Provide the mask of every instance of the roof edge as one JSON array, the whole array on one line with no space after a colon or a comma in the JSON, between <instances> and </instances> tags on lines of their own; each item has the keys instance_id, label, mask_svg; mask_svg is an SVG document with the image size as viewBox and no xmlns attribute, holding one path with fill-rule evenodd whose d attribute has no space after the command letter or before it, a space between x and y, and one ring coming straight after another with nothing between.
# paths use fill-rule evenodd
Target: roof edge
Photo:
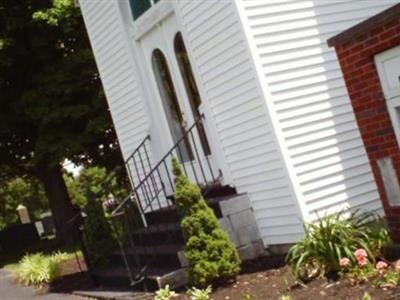
<instances>
[{"instance_id":1,"label":"roof edge","mask_svg":"<svg viewBox=\"0 0 400 300\"><path fill-rule=\"evenodd\" d=\"M400 18L400 3L399 3L361 22L338 34L327 40L329 47L334 47L339 44L341 44L356 36L361 35L370 29L385 21L395 18Z\"/></svg>"}]
</instances>

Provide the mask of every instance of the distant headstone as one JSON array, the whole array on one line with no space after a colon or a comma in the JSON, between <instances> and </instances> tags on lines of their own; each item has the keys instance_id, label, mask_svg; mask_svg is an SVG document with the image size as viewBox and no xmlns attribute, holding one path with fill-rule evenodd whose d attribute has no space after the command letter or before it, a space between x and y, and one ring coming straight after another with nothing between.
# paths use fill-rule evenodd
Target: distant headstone
<instances>
[{"instance_id":1,"label":"distant headstone","mask_svg":"<svg viewBox=\"0 0 400 300\"><path fill-rule=\"evenodd\" d=\"M43 233L41 233L45 236L51 235L55 233L55 227L53 218L51 213L47 212L49 213L43 213L41 216L41 220L43 229Z\"/></svg>"},{"instance_id":2,"label":"distant headstone","mask_svg":"<svg viewBox=\"0 0 400 300\"><path fill-rule=\"evenodd\" d=\"M20 220L22 224L30 223L31 222L29 214L27 207L21 204L19 206L18 204L17 210Z\"/></svg>"}]
</instances>

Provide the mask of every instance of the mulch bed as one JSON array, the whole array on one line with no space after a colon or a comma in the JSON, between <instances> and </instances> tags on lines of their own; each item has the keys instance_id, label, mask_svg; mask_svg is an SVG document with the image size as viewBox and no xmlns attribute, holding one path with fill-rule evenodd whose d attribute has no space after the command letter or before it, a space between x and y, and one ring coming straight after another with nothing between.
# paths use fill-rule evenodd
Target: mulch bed
<instances>
[{"instance_id":1,"label":"mulch bed","mask_svg":"<svg viewBox=\"0 0 400 300\"><path fill-rule=\"evenodd\" d=\"M294 279L288 266L279 266L279 262L276 261L272 263L268 260L253 262L253 266L245 266L244 273L238 276L236 282L229 285L216 288L212 295L212 300L243 300L243 296L247 294L250 295L252 300L279 300L282 295L289 295L295 300L315 300L319 299L328 300L361 300L365 292L369 293L373 300L400 300L400 288L386 289L377 288L368 283L354 286L347 280L329 281L325 279L317 279L303 286L297 283ZM186 296L182 295L177 299L182 300L188 300Z\"/></svg>"},{"instance_id":2,"label":"mulch bed","mask_svg":"<svg viewBox=\"0 0 400 300\"><path fill-rule=\"evenodd\" d=\"M299 284L294 280L289 267L284 265L284 261L283 257L269 257L264 259L247 263L243 267L242 273L238 276L236 281L216 288L212 295L212 300L243 300L243 296L247 294L251 296L251 300L279 300L282 295L290 295L295 300L361 300L365 292L369 293L373 300L400 300L400 287L391 289L385 289L377 288L368 283L358 285L354 285L348 280L329 281L325 279L317 279L303 286ZM75 290L86 290L95 287L87 272L84 261L80 257L81 270L79 267L76 260L73 259L62 262L61 267L62 277L49 285L42 287L41 292L65 293L69 293ZM182 294L176 300L189 300L186 296Z\"/></svg>"}]
</instances>

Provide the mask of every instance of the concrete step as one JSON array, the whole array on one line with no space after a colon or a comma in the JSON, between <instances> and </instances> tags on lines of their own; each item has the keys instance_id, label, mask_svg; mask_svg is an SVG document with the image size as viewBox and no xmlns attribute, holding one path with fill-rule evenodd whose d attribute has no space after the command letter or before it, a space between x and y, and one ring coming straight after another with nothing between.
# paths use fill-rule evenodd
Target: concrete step
<instances>
[{"instance_id":1,"label":"concrete step","mask_svg":"<svg viewBox=\"0 0 400 300\"><path fill-rule=\"evenodd\" d=\"M153 211L145 214L146 221L149 226L156 225L174 223L180 223L181 217L179 212L175 206L170 206ZM229 194L229 195L215 197L213 198L206 198L207 203L213 210L217 217L221 219L222 215L221 209L219 205L219 202L233 197L238 194L233 195Z\"/></svg>"},{"instance_id":2,"label":"concrete step","mask_svg":"<svg viewBox=\"0 0 400 300\"><path fill-rule=\"evenodd\" d=\"M98 271L94 274L98 284L102 287L125 289L129 288L135 291L155 291L162 287L169 284L171 288L178 288L188 283L188 279L186 269L182 268L172 268L150 267L145 270L144 275L144 279L131 286L131 284L127 269L124 267L110 267L104 270ZM140 271L133 269L133 276L136 277L139 275Z\"/></svg>"},{"instance_id":3,"label":"concrete step","mask_svg":"<svg viewBox=\"0 0 400 300\"><path fill-rule=\"evenodd\" d=\"M153 266L179 268L181 264L178 257L178 252L182 250L184 246L183 244L163 244L156 246L137 246L133 249L128 248L124 251L129 262L133 264L138 257L142 266L148 265ZM124 266L124 262L122 252L116 251L111 257L111 264L120 266Z\"/></svg>"},{"instance_id":4,"label":"concrete step","mask_svg":"<svg viewBox=\"0 0 400 300\"><path fill-rule=\"evenodd\" d=\"M180 224L178 223L164 223L162 224L157 224L147 227L135 230L134 229L133 236L133 241L135 245L142 246L150 246L155 247L166 243L184 245L185 242L184 239Z\"/></svg>"},{"instance_id":5,"label":"concrete step","mask_svg":"<svg viewBox=\"0 0 400 300\"><path fill-rule=\"evenodd\" d=\"M150 300L154 299L154 295L152 293L140 292L133 292L129 290L123 291L125 290L111 290L96 289L92 290L82 290L74 291L73 294L74 295L90 299L105 300L111 300L109 299L116 300Z\"/></svg>"}]
</instances>

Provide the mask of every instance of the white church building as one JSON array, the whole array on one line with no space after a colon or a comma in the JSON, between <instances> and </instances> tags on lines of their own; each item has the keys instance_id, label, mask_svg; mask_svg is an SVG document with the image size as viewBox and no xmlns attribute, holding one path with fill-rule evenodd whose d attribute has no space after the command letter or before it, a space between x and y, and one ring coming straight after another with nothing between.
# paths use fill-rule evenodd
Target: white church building
<instances>
[{"instance_id":1,"label":"white church building","mask_svg":"<svg viewBox=\"0 0 400 300\"><path fill-rule=\"evenodd\" d=\"M206 189L209 183L234 189L237 195L244 195L253 214L264 248L295 243L303 234L303 222L313 221L319 216L349 208L379 213L383 211L377 188L355 118L336 53L327 44L327 39L399 2L389 0L138 0L78 0L92 46L119 141L137 196L142 213L153 212L174 203L170 200L173 188L164 183L173 180L169 171L170 159L173 155L179 158L191 179ZM144 216L144 223L153 223Z\"/></svg>"}]
</instances>

